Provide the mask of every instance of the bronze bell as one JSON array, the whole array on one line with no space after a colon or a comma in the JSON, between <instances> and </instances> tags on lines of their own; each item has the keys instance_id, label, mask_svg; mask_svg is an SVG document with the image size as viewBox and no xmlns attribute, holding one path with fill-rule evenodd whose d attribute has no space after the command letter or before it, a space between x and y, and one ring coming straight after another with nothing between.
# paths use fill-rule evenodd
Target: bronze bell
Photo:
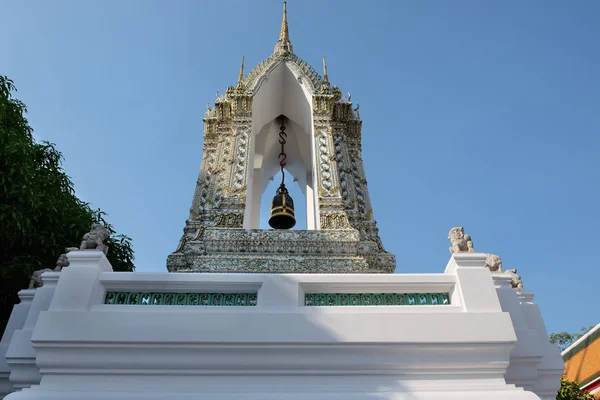
<instances>
[{"instance_id":1,"label":"bronze bell","mask_svg":"<svg viewBox=\"0 0 600 400\"><path fill-rule=\"evenodd\" d=\"M269 225L274 229L290 229L295 226L296 222L294 212L294 206L293 201L288 192L283 182L277 190L272 203Z\"/></svg>"}]
</instances>

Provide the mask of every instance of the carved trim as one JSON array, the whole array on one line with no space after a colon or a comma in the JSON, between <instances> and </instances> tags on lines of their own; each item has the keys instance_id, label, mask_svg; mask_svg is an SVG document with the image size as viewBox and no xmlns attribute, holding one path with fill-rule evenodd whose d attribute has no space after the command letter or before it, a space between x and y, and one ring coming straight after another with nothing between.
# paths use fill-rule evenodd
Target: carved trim
<instances>
[{"instance_id":1,"label":"carved trim","mask_svg":"<svg viewBox=\"0 0 600 400\"><path fill-rule=\"evenodd\" d=\"M293 53L289 53L285 55L274 54L258 64L245 76L243 83L251 93L256 93L262 84L268 77L269 73L282 62L288 62L288 65L298 73L308 78L309 89L311 92L322 85L323 81L321 77L312 66Z\"/></svg>"},{"instance_id":2,"label":"carved trim","mask_svg":"<svg viewBox=\"0 0 600 400\"><path fill-rule=\"evenodd\" d=\"M374 294L370 293L315 293L313 294L305 294L304 306L381 306L421 306L450 305L450 293L378 293Z\"/></svg>"},{"instance_id":3,"label":"carved trim","mask_svg":"<svg viewBox=\"0 0 600 400\"><path fill-rule=\"evenodd\" d=\"M215 225L216 227L229 228L242 228L243 224L244 214L227 213L229 214L222 214L218 215Z\"/></svg>"},{"instance_id":4,"label":"carved trim","mask_svg":"<svg viewBox=\"0 0 600 400\"><path fill-rule=\"evenodd\" d=\"M257 306L257 293L187 293L165 292L107 292L105 298L104 304L116 306L121 305L152 306Z\"/></svg>"}]
</instances>

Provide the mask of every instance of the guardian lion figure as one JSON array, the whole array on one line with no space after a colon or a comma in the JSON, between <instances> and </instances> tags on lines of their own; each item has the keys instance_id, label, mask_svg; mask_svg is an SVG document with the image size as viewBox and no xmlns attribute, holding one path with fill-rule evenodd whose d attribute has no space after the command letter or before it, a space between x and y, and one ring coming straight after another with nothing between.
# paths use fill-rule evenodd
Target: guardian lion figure
<instances>
[{"instance_id":1,"label":"guardian lion figure","mask_svg":"<svg viewBox=\"0 0 600 400\"><path fill-rule=\"evenodd\" d=\"M54 270L55 272L59 272L64 268L69 266L70 264L66 254L72 251L75 251L80 250L76 247L67 247L69 248L65 248L65 253L61 254L58 259L56 263L56 266Z\"/></svg>"},{"instance_id":2,"label":"guardian lion figure","mask_svg":"<svg viewBox=\"0 0 600 400\"><path fill-rule=\"evenodd\" d=\"M518 290L523 290L523 283L521 278L516 269L510 269L505 271L507 274L511 275L512 279L511 283L511 287Z\"/></svg>"},{"instance_id":3,"label":"guardian lion figure","mask_svg":"<svg viewBox=\"0 0 600 400\"><path fill-rule=\"evenodd\" d=\"M486 259L485 266L491 270L489 271L496 272L503 272L501 259L498 255L492 254L486 254Z\"/></svg>"},{"instance_id":4,"label":"guardian lion figure","mask_svg":"<svg viewBox=\"0 0 600 400\"><path fill-rule=\"evenodd\" d=\"M104 252L106 255L108 251L108 246L104 245L103 241L109 238L110 235L108 231L102 224L93 223L90 232L86 233L83 237L82 242L80 246L80 250L99 250Z\"/></svg>"},{"instance_id":5,"label":"guardian lion figure","mask_svg":"<svg viewBox=\"0 0 600 400\"><path fill-rule=\"evenodd\" d=\"M52 270L48 268L44 268L33 272L33 273L30 279L29 285L28 289L33 289L38 288L43 286L42 275L43 273L48 272L52 272Z\"/></svg>"},{"instance_id":6,"label":"guardian lion figure","mask_svg":"<svg viewBox=\"0 0 600 400\"><path fill-rule=\"evenodd\" d=\"M468 234L465 234L463 227L455 227L450 230L448 237L452 245L449 249L452 254L460 252L475 252L471 238Z\"/></svg>"}]
</instances>

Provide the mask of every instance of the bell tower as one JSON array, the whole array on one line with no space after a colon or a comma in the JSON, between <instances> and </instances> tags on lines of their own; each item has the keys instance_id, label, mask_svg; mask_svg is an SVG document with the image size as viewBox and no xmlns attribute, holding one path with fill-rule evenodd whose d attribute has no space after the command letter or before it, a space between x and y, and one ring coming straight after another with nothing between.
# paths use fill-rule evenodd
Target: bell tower
<instances>
[{"instance_id":1,"label":"bell tower","mask_svg":"<svg viewBox=\"0 0 600 400\"><path fill-rule=\"evenodd\" d=\"M227 89L224 95L217 94L214 106L205 111L203 157L188 220L178 247L166 260L169 272L253 272L392 273L395 268L395 257L383 248L373 216L361 154L361 122L357 106L353 109L350 96L343 97L340 89L330 84L325 57L323 61L323 77L294 53L289 34L285 1L279 39L275 45L273 54L245 75L243 57L237 84ZM294 176L306 199L306 204L295 203L295 208L306 207L306 230L259 229L261 197L276 194L263 192L281 167L280 162L282 120L285 125L286 177Z\"/></svg>"}]
</instances>

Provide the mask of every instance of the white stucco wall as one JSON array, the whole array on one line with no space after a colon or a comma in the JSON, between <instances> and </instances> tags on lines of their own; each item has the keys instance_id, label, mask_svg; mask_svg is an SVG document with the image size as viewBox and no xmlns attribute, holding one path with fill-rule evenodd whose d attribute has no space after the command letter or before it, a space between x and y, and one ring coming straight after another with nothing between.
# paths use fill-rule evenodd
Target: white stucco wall
<instances>
[{"instance_id":1,"label":"white stucco wall","mask_svg":"<svg viewBox=\"0 0 600 400\"><path fill-rule=\"evenodd\" d=\"M47 311L40 311L31 338L35 356L33 364L41 373L41 385L8 395L8 400L59 399L231 399L236 398L269 399L318 397L328 399L368 399L377 398L411 400L443 399L540 399L537 395L518 386L535 390L541 375L534 378L532 357L543 360L549 347L537 346L538 352L522 353L517 338L532 336L540 326L524 318L513 326L522 303L531 306L529 300L520 299L515 291L498 294L507 288L484 267L485 254L454 254L443 274L289 274L188 274L114 273L101 251L69 252L71 266L62 271ZM258 300L256 307L166 306L114 305L104 304L105 291L172 292L257 292ZM309 293L435 293L450 292L451 305L304 307L304 294ZM527 382L514 385L505 375L513 363L524 369ZM50 299L40 295L40 303Z\"/></svg>"}]
</instances>

